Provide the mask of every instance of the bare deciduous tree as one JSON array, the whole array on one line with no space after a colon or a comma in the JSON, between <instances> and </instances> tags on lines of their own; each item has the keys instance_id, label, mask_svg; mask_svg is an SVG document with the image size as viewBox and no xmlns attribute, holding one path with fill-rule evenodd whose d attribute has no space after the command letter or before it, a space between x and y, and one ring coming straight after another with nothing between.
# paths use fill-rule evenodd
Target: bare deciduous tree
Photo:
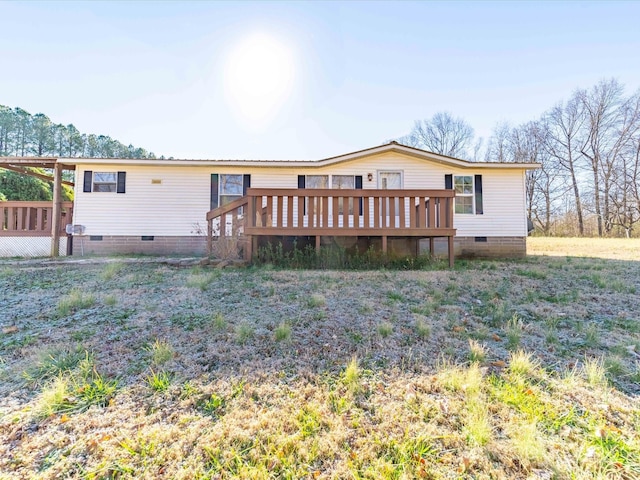
<instances>
[{"instance_id":1,"label":"bare deciduous tree","mask_svg":"<svg viewBox=\"0 0 640 480\"><path fill-rule=\"evenodd\" d=\"M584 123L584 117L580 102L575 96L565 105L561 103L557 105L544 115L545 122L547 126L547 135L544 146L549 155L555 160L560 168L565 171L570 183L575 205L579 234L584 236L584 218L578 176L579 163L581 156L578 136Z\"/></svg>"},{"instance_id":2,"label":"bare deciduous tree","mask_svg":"<svg viewBox=\"0 0 640 480\"><path fill-rule=\"evenodd\" d=\"M615 149L616 157L612 170L611 187L609 191L610 208L607 219L610 225L620 227L624 232L626 237L630 237L635 224L640 222L640 200L639 195L640 183L640 91L626 101L623 107L621 125L619 132L619 149Z\"/></svg>"},{"instance_id":3,"label":"bare deciduous tree","mask_svg":"<svg viewBox=\"0 0 640 480\"><path fill-rule=\"evenodd\" d=\"M624 98L624 88L616 79L601 81L589 91L583 90L579 91L577 96L585 110L586 118L584 143L581 149L582 154L588 159L593 180L594 207L597 218L598 232L599 236L609 234L613 225L611 221L611 193L613 177L621 154L627 146L638 127L636 116L629 104L629 100Z\"/></svg>"},{"instance_id":4,"label":"bare deciduous tree","mask_svg":"<svg viewBox=\"0 0 640 480\"><path fill-rule=\"evenodd\" d=\"M514 128L505 122L497 125L484 147L482 138L473 143L472 129L456 128L457 124L466 125L464 121L454 118L448 113L437 114L431 119L417 122L411 133L399 140L403 143L452 156L492 162L539 162L542 168L526 173L526 194L528 214L539 229L546 233L616 235L636 235L635 228L640 222L640 91L630 96L625 94L623 85L615 79L601 81L590 89L577 90L566 103L559 103L544 114L540 120L526 123ZM456 149L464 145L464 154Z\"/></svg>"},{"instance_id":5,"label":"bare deciduous tree","mask_svg":"<svg viewBox=\"0 0 640 480\"><path fill-rule=\"evenodd\" d=\"M472 144L474 136L473 128L462 118L454 118L449 112L438 112L430 119L426 120L416 121L410 134L397 140L401 143L418 148L424 149L432 152L458 158L468 158L468 149Z\"/></svg>"},{"instance_id":6,"label":"bare deciduous tree","mask_svg":"<svg viewBox=\"0 0 640 480\"><path fill-rule=\"evenodd\" d=\"M487 149L485 155L485 161L498 162L504 162L513 161L509 159L509 145L512 128L507 122L502 122L494 128L493 133L488 142Z\"/></svg>"}]
</instances>

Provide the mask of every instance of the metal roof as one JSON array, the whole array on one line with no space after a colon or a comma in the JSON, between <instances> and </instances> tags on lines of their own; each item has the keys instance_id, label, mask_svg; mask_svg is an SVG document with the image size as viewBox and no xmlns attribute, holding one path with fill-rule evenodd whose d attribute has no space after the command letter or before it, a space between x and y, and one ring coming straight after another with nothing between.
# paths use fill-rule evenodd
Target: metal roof
<instances>
[{"instance_id":1,"label":"metal roof","mask_svg":"<svg viewBox=\"0 0 640 480\"><path fill-rule=\"evenodd\" d=\"M60 163L71 169L79 164L100 165L127 165L142 166L146 165L163 166L249 166L258 168L265 167L291 167L308 168L321 167L354 160L368 156L391 152L401 153L409 156L458 168L481 169L493 168L506 169L536 169L541 167L540 163L531 163L473 162L430 152L413 147L405 146L394 141L382 145L327 158L318 160L273 160L263 159L259 160L241 159L139 159L115 158L86 158L24 157L0 157L0 164L8 164L46 168L53 168L54 163Z\"/></svg>"}]
</instances>

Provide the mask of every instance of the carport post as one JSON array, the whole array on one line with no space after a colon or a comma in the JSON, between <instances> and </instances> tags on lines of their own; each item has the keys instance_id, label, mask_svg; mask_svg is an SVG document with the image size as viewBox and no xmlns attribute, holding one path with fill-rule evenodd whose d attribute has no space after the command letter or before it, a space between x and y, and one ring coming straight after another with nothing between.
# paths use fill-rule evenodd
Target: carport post
<instances>
[{"instance_id":1,"label":"carport post","mask_svg":"<svg viewBox=\"0 0 640 480\"><path fill-rule=\"evenodd\" d=\"M60 228L61 214L62 192L61 188L62 176L62 165L56 161L54 168L53 199L52 219L51 223L52 227L51 238L51 257L59 257L59 250Z\"/></svg>"}]
</instances>

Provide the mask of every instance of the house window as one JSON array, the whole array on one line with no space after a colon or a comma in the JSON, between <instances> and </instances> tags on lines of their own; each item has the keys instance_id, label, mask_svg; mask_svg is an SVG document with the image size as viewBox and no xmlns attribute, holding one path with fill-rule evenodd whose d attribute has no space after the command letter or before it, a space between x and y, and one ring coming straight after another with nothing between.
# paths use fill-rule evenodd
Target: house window
<instances>
[{"instance_id":1,"label":"house window","mask_svg":"<svg viewBox=\"0 0 640 480\"><path fill-rule=\"evenodd\" d=\"M332 175L332 189L355 189L355 176L351 175ZM344 213L343 203L344 199L339 197L338 206L340 216ZM347 198L348 206L348 214L351 215L353 214L353 203Z\"/></svg>"},{"instance_id":2,"label":"house window","mask_svg":"<svg viewBox=\"0 0 640 480\"><path fill-rule=\"evenodd\" d=\"M250 175L246 174L225 174L211 173L210 189L210 209L218 208L243 197L247 193L247 189L250 188Z\"/></svg>"},{"instance_id":3,"label":"house window","mask_svg":"<svg viewBox=\"0 0 640 480\"><path fill-rule=\"evenodd\" d=\"M243 175L231 174L220 174L219 190L220 206L230 203L235 200L240 199L243 195Z\"/></svg>"},{"instance_id":4,"label":"house window","mask_svg":"<svg viewBox=\"0 0 640 480\"><path fill-rule=\"evenodd\" d=\"M310 189L324 189L329 188L329 179L328 175L306 175L305 188Z\"/></svg>"},{"instance_id":5,"label":"house window","mask_svg":"<svg viewBox=\"0 0 640 480\"><path fill-rule=\"evenodd\" d=\"M473 206L474 196L474 176L454 176L455 204L455 214L473 214L474 212Z\"/></svg>"},{"instance_id":6,"label":"house window","mask_svg":"<svg viewBox=\"0 0 640 480\"><path fill-rule=\"evenodd\" d=\"M303 189L363 189L362 175L298 175L298 188ZM339 198L339 214L343 215L343 199ZM348 213L353 215L353 202L349 200ZM359 214L362 214L362 199L359 199ZM308 208L308 198L303 207L305 214Z\"/></svg>"},{"instance_id":7,"label":"house window","mask_svg":"<svg viewBox=\"0 0 640 480\"><path fill-rule=\"evenodd\" d=\"M84 171L83 184L83 193L98 192L108 192L125 194L126 190L126 172L122 171L116 172L94 172L90 170Z\"/></svg>"},{"instance_id":8,"label":"house window","mask_svg":"<svg viewBox=\"0 0 640 480\"><path fill-rule=\"evenodd\" d=\"M94 172L93 177L93 192L116 192L117 188L117 176L116 172Z\"/></svg>"},{"instance_id":9,"label":"house window","mask_svg":"<svg viewBox=\"0 0 640 480\"><path fill-rule=\"evenodd\" d=\"M332 189L355 189L355 176L351 175L332 175Z\"/></svg>"}]
</instances>

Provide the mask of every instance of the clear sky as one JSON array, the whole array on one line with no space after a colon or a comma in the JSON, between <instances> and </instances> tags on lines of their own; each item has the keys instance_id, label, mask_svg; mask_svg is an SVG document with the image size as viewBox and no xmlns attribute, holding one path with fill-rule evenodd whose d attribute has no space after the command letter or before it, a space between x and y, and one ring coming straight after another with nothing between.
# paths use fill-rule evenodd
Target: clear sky
<instances>
[{"instance_id":1,"label":"clear sky","mask_svg":"<svg viewBox=\"0 0 640 480\"><path fill-rule=\"evenodd\" d=\"M580 87L590 87L603 78L617 77L630 92L640 88L640 2L523 2L202 2L9 2L0 0L0 104L48 115L55 123L73 123L81 132L101 134L162 154L179 158L318 159L373 146L408 133L416 119L428 118L438 111L448 111L469 121L478 136L487 137L498 122L518 123L531 120Z\"/></svg>"}]
</instances>

